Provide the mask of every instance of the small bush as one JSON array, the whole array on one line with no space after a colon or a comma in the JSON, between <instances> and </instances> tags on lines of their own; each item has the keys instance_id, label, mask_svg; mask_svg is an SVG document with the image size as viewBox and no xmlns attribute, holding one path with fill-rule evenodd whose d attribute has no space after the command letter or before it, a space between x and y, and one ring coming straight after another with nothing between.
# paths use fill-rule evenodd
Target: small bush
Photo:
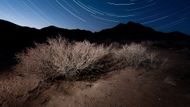
<instances>
[{"instance_id":1,"label":"small bush","mask_svg":"<svg viewBox=\"0 0 190 107\"><path fill-rule=\"evenodd\" d=\"M47 43L41 44L36 44L36 48L32 48L28 49L24 52L19 54L17 54L17 56L19 63L17 66L18 70L23 72L23 74L28 75L34 74L46 80L49 79L54 79L61 76L67 79L81 78L79 77L82 75L87 74L91 74L107 72L118 69L121 69L128 66L137 67L147 64L152 64L155 60L155 54L154 54L150 52L148 53L146 48L139 44L124 45L123 48L115 48L112 46L96 45L98 44L91 43L87 41L70 43L67 41L61 38L58 38L54 39L49 39Z\"/></svg>"},{"instance_id":2,"label":"small bush","mask_svg":"<svg viewBox=\"0 0 190 107\"><path fill-rule=\"evenodd\" d=\"M156 53L150 52L148 52L146 47L140 44L133 44L129 45L125 45L122 47L123 48L117 51L115 51L116 56L118 56L118 60L119 60L123 62L124 66L131 66L137 68L140 66L146 66L147 64L149 65L153 65L156 61L157 63L156 57Z\"/></svg>"}]
</instances>

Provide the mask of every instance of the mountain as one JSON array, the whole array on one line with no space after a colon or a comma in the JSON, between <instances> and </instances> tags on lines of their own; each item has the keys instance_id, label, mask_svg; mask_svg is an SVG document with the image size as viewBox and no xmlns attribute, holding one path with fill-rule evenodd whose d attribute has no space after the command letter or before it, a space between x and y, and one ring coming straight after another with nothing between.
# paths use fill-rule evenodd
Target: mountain
<instances>
[{"instance_id":1,"label":"mountain","mask_svg":"<svg viewBox=\"0 0 190 107\"><path fill-rule=\"evenodd\" d=\"M98 31L98 35L105 38L112 38L114 40L119 40L117 41L124 40L124 42L129 41L138 41L136 42L145 41L159 41L172 42L176 42L174 43L181 41L186 42L190 40L190 36L183 34L179 32L177 32L165 33L156 31L153 29L149 27L144 26L138 23L130 22L126 23L128 24L120 24L113 28L103 30L99 32Z\"/></svg>"},{"instance_id":2,"label":"mountain","mask_svg":"<svg viewBox=\"0 0 190 107\"><path fill-rule=\"evenodd\" d=\"M94 32L94 33L89 31L76 29L72 30L65 29L56 27L55 26L51 26L40 29L31 28L27 27L19 26L13 23L7 21L1 20L0 21L0 60L0 68L5 68L15 63L14 55L18 52L23 51L25 48L33 46L34 41L35 42L40 43L45 42L47 38L52 38L59 35L64 37L68 39L69 40L74 41L72 40L79 41L88 40L92 42L101 43L109 43L116 42L120 43L133 42L152 41L158 43L163 46L163 45L169 47L189 47L190 45L190 36L182 33L178 32L165 33L156 31L153 29L149 27L144 26L138 23L130 22L126 24L120 24L114 27L109 29L105 29L99 32Z\"/></svg>"}]
</instances>

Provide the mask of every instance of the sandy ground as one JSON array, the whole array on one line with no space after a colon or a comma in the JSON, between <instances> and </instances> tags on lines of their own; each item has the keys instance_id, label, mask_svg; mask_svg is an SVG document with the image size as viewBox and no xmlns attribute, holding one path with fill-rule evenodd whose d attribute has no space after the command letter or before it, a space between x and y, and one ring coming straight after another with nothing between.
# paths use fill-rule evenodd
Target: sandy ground
<instances>
[{"instance_id":1,"label":"sandy ground","mask_svg":"<svg viewBox=\"0 0 190 107\"><path fill-rule=\"evenodd\" d=\"M42 93L39 97L28 104L28 106L35 107L37 106L42 107L190 107L190 94L187 90L183 90L171 77L162 77L157 73L153 73L145 71L136 71L132 69L127 69L125 70L112 72L105 77L95 82L90 83L88 82L60 82L59 85L55 85L51 87Z\"/></svg>"}]
</instances>

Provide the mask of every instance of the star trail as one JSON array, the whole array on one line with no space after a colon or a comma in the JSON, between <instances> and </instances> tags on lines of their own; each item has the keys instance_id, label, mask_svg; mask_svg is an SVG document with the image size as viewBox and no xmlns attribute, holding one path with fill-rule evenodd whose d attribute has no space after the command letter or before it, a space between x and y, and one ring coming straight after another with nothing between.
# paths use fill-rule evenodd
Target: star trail
<instances>
[{"instance_id":1,"label":"star trail","mask_svg":"<svg viewBox=\"0 0 190 107\"><path fill-rule=\"evenodd\" d=\"M64 28L73 29L84 29L94 31L98 31L105 28L110 28L120 23L126 23L130 21L136 22L155 28L156 30L168 32L171 31L180 31L184 33L190 34L190 0L0 0L0 19L4 19L23 26L28 26L33 27L40 28L52 25Z\"/></svg>"}]
</instances>

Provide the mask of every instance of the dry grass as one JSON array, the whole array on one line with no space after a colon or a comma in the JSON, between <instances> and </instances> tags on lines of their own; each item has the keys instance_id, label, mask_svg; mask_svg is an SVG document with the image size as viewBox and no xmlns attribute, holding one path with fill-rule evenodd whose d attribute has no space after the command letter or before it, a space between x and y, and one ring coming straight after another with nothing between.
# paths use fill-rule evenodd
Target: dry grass
<instances>
[{"instance_id":1,"label":"dry grass","mask_svg":"<svg viewBox=\"0 0 190 107\"><path fill-rule=\"evenodd\" d=\"M98 44L91 43L87 41L70 43L67 41L61 38L57 38L55 39L51 39L47 41L49 42L42 44L36 44L36 46L37 47L28 49L27 51L19 54L17 56L19 63L17 67L21 72L22 70L23 74L28 75L34 74L38 76L44 80L52 80L58 77L63 77L66 79L72 79L81 78L82 76L81 75L92 74L108 72L113 70L125 68L125 67L129 66L137 68L140 66L147 64L152 64L156 61L155 58L155 54L151 52L147 52L147 48L139 44L124 45L123 48L115 48L112 46L96 45Z\"/></svg>"},{"instance_id":2,"label":"dry grass","mask_svg":"<svg viewBox=\"0 0 190 107\"><path fill-rule=\"evenodd\" d=\"M29 92L37 87L39 81L37 79L33 78L25 78L14 76L4 80L0 80L0 106L3 107L21 107L24 102L26 101L29 96L30 96L28 92Z\"/></svg>"}]
</instances>

